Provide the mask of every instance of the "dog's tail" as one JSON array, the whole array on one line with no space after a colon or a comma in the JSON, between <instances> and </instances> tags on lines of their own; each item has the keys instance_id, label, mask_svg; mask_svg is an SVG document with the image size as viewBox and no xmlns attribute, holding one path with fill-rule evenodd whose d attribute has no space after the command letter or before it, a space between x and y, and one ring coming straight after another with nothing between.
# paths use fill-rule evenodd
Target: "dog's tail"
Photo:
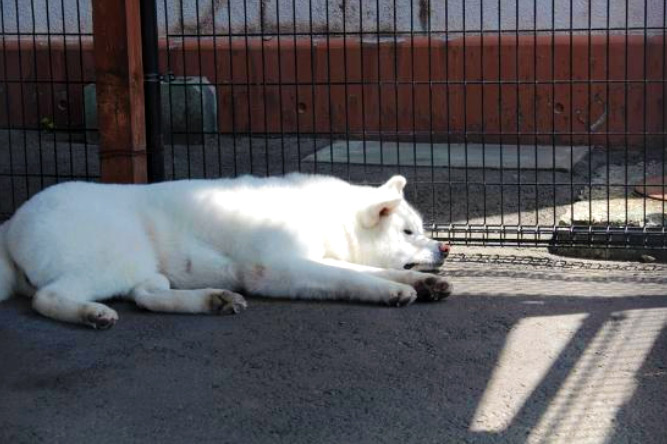
<instances>
[{"instance_id":1,"label":"dog's tail","mask_svg":"<svg viewBox=\"0 0 667 444\"><path fill-rule=\"evenodd\" d=\"M8 221L0 225L0 301L7 299L12 295L15 289L17 281L17 273L13 262L10 257L7 244L7 234L9 226L9 222Z\"/></svg>"}]
</instances>

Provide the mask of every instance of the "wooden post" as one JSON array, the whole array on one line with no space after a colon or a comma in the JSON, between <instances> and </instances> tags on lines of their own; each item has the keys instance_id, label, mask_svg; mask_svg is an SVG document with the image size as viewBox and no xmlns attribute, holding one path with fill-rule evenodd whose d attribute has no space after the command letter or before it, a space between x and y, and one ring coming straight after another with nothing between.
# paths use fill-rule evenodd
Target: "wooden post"
<instances>
[{"instance_id":1,"label":"wooden post","mask_svg":"<svg viewBox=\"0 0 667 444\"><path fill-rule=\"evenodd\" d=\"M140 0L93 0L94 58L95 59L98 124L100 135L100 169L102 182L125 183L147 183L147 174L144 96L140 12Z\"/></svg>"}]
</instances>

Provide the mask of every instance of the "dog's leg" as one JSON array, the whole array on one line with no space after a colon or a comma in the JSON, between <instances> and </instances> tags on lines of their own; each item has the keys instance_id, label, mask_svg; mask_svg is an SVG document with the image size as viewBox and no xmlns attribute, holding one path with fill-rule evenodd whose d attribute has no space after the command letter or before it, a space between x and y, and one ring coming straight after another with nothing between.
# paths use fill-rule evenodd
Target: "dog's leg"
<instances>
[{"instance_id":1,"label":"dog's leg","mask_svg":"<svg viewBox=\"0 0 667 444\"><path fill-rule=\"evenodd\" d=\"M236 291L241 287L237 275L236 264L228 257L210 247L195 241L190 241L180 246L176 251L171 253L169 260L159 265L167 277L172 288L183 289L221 288Z\"/></svg>"},{"instance_id":2,"label":"dog's leg","mask_svg":"<svg viewBox=\"0 0 667 444\"><path fill-rule=\"evenodd\" d=\"M194 313L235 314L246 308L247 304L242 296L229 290L217 289L175 290L170 288L169 280L164 276L158 274L139 285L132 290L130 296L138 306L154 311L161 312Z\"/></svg>"},{"instance_id":3,"label":"dog's leg","mask_svg":"<svg viewBox=\"0 0 667 444\"><path fill-rule=\"evenodd\" d=\"M112 327L118 319L117 313L112 309L100 303L77 299L78 294L84 294L74 285L69 285L63 280L53 283L38 290L33 297L32 301L32 305L35 310L45 316L57 320L72 323L84 324L97 329L104 329Z\"/></svg>"},{"instance_id":4,"label":"dog's leg","mask_svg":"<svg viewBox=\"0 0 667 444\"><path fill-rule=\"evenodd\" d=\"M417 290L419 300L428 301L437 301L446 298L451 294L452 286L446 279L440 276L421 272L407 270L387 269L357 264L331 259L325 259L320 262L332 266L356 271L400 283L410 285Z\"/></svg>"},{"instance_id":5,"label":"dog's leg","mask_svg":"<svg viewBox=\"0 0 667 444\"><path fill-rule=\"evenodd\" d=\"M370 275L354 270L329 265L305 259L293 258L274 264L257 264L242 271L242 278L245 290L252 294L271 297L287 297L304 299L356 300L400 306L412 303L417 297L417 291L411 286Z\"/></svg>"}]
</instances>

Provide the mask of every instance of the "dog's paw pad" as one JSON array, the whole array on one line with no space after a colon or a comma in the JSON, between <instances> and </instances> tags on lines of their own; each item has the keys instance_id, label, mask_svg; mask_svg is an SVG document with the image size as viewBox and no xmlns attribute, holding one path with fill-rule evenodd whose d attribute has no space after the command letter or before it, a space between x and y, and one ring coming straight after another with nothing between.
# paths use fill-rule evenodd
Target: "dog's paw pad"
<instances>
[{"instance_id":1,"label":"dog's paw pad","mask_svg":"<svg viewBox=\"0 0 667 444\"><path fill-rule=\"evenodd\" d=\"M411 288L404 289L400 289L393 292L392 293L387 301L388 305L393 306L400 307L408 305L414 302L417 298L417 294L415 290Z\"/></svg>"},{"instance_id":2,"label":"dog's paw pad","mask_svg":"<svg viewBox=\"0 0 667 444\"><path fill-rule=\"evenodd\" d=\"M228 290L218 290L220 291L215 291L209 295L209 307L211 312L218 314L237 314L247 308L247 303L243 297L243 296Z\"/></svg>"},{"instance_id":3,"label":"dog's paw pad","mask_svg":"<svg viewBox=\"0 0 667 444\"><path fill-rule=\"evenodd\" d=\"M87 313L84 317L84 323L96 329L103 330L113 327L118 319L118 315L113 311L109 309L110 310L95 310Z\"/></svg>"},{"instance_id":4,"label":"dog's paw pad","mask_svg":"<svg viewBox=\"0 0 667 444\"><path fill-rule=\"evenodd\" d=\"M419 301L438 301L446 298L451 295L452 286L446 279L439 277L434 276L418 281L413 285L417 293Z\"/></svg>"}]
</instances>

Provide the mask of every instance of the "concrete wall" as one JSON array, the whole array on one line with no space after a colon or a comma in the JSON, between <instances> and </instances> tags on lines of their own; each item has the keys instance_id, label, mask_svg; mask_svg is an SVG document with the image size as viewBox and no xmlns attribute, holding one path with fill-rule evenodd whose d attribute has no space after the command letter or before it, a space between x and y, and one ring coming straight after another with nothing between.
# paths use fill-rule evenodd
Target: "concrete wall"
<instances>
[{"instance_id":1,"label":"concrete wall","mask_svg":"<svg viewBox=\"0 0 667 444\"><path fill-rule=\"evenodd\" d=\"M666 20L663 0L473 0L200 0L157 0L162 33L167 23L170 33L227 33L231 24L233 33L282 32L321 32L332 31L363 32L422 31L447 31L510 30L530 31L534 29L552 29L588 28L620 30L626 27L649 27L664 28ZM92 32L91 0L1 0L0 27L6 33L23 32L88 33ZM660 29L651 33L662 33Z\"/></svg>"}]
</instances>

